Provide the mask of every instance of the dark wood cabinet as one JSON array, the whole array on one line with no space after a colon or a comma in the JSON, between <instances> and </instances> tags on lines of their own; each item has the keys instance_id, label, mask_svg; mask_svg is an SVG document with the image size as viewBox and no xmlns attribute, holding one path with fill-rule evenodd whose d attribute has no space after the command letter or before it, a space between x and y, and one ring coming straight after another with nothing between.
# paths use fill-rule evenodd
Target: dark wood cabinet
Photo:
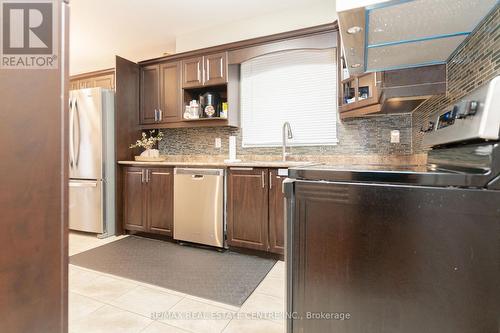
<instances>
[{"instance_id":1,"label":"dark wood cabinet","mask_svg":"<svg viewBox=\"0 0 500 333\"><path fill-rule=\"evenodd\" d=\"M173 236L173 168L153 168L125 167L123 174L123 189L124 229L134 231L138 231L154 233Z\"/></svg>"},{"instance_id":2,"label":"dark wood cabinet","mask_svg":"<svg viewBox=\"0 0 500 333\"><path fill-rule=\"evenodd\" d=\"M269 172L269 251L273 253L284 254L285 238L285 229L284 231L285 223L285 212L284 214L285 206L285 197L282 190L282 185L283 181L286 177L278 175L278 169L270 169Z\"/></svg>"},{"instance_id":3,"label":"dark wood cabinet","mask_svg":"<svg viewBox=\"0 0 500 333\"><path fill-rule=\"evenodd\" d=\"M181 120L181 111L180 98L181 94L180 81L180 62L170 62L141 67L140 110L140 125L173 122Z\"/></svg>"},{"instance_id":4,"label":"dark wood cabinet","mask_svg":"<svg viewBox=\"0 0 500 333\"><path fill-rule=\"evenodd\" d=\"M180 85L181 81L180 62L168 62L160 65L160 99L159 104L160 114L162 122L170 122L182 120L181 93L180 95L181 89Z\"/></svg>"},{"instance_id":5,"label":"dark wood cabinet","mask_svg":"<svg viewBox=\"0 0 500 333\"><path fill-rule=\"evenodd\" d=\"M227 81L227 54L224 52L220 53L204 56L204 85L216 85L225 84Z\"/></svg>"},{"instance_id":6,"label":"dark wood cabinet","mask_svg":"<svg viewBox=\"0 0 500 333\"><path fill-rule=\"evenodd\" d=\"M194 57L182 61L183 75L183 81L182 88L198 88L204 86L215 85L219 85L227 83L227 52L222 52L220 53L213 54L200 57Z\"/></svg>"},{"instance_id":7,"label":"dark wood cabinet","mask_svg":"<svg viewBox=\"0 0 500 333\"><path fill-rule=\"evenodd\" d=\"M140 124L150 124L158 122L159 95L160 71L158 65L153 65L149 66L141 67L140 96Z\"/></svg>"},{"instance_id":8,"label":"dark wood cabinet","mask_svg":"<svg viewBox=\"0 0 500 333\"><path fill-rule=\"evenodd\" d=\"M233 246L268 251L268 188L267 184L268 178L267 169L239 168L233 168L229 170L228 185L228 195L227 202L228 206L227 227L228 237L227 242L229 246Z\"/></svg>"},{"instance_id":9,"label":"dark wood cabinet","mask_svg":"<svg viewBox=\"0 0 500 333\"><path fill-rule=\"evenodd\" d=\"M173 176L172 169L155 168L148 170L147 187L148 185L148 227L149 231L170 236L173 236Z\"/></svg>"},{"instance_id":10,"label":"dark wood cabinet","mask_svg":"<svg viewBox=\"0 0 500 333\"><path fill-rule=\"evenodd\" d=\"M124 168L123 178L124 222L124 228L128 230L141 231L146 231L146 195L144 183L144 169L132 167Z\"/></svg>"},{"instance_id":11,"label":"dark wood cabinet","mask_svg":"<svg viewBox=\"0 0 500 333\"><path fill-rule=\"evenodd\" d=\"M278 169L256 168L231 168L228 173L228 188L227 192L228 214L227 219L228 245L243 248L266 251L278 254L284 254L284 196L281 189L282 182L285 177L278 176Z\"/></svg>"},{"instance_id":12,"label":"dark wood cabinet","mask_svg":"<svg viewBox=\"0 0 500 333\"><path fill-rule=\"evenodd\" d=\"M198 87L203 85L203 73L202 75L203 67L203 57L194 57L192 58L186 59L182 61L183 75L183 82L182 87L185 88Z\"/></svg>"}]
</instances>

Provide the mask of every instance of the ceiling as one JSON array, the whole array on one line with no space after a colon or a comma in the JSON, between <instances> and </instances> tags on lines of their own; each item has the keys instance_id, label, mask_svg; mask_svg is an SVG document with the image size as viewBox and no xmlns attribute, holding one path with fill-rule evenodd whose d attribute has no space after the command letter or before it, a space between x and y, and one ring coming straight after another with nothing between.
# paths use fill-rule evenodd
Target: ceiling
<instances>
[{"instance_id":1,"label":"ceiling","mask_svg":"<svg viewBox=\"0 0 500 333\"><path fill-rule=\"evenodd\" d=\"M280 20L281 14L291 10L299 10L315 6L329 4L335 16L334 0L254 0L250 1L214 0L209 2L202 0L71 0L70 35L70 70L72 74L113 67L114 55L119 55L134 61L162 56L164 52L174 53L176 49L176 37L200 30L199 38L203 41L203 30L215 26L223 26L261 16L269 18L264 24L269 33L273 33L272 23ZM249 30L247 25L244 29Z\"/></svg>"}]
</instances>

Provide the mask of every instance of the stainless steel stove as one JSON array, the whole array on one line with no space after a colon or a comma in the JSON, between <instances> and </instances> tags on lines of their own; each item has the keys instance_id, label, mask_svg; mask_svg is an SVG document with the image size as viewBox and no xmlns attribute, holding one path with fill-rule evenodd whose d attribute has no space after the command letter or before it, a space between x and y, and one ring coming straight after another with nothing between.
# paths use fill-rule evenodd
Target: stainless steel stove
<instances>
[{"instance_id":1,"label":"stainless steel stove","mask_svg":"<svg viewBox=\"0 0 500 333\"><path fill-rule=\"evenodd\" d=\"M287 322L287 332L300 332L441 333L478 333L499 331L500 293L500 76L444 110L436 110L424 128L424 145L430 149L427 166L345 166L317 165L291 169L284 186L287 199L287 310L294 315ZM324 313L337 314L328 318L320 316Z\"/></svg>"}]
</instances>

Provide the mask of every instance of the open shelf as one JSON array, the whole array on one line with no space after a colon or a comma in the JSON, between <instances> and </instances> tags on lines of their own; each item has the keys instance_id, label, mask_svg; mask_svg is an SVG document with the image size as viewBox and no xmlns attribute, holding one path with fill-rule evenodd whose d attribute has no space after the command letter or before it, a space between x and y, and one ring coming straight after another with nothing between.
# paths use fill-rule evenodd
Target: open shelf
<instances>
[{"instance_id":1,"label":"open shelf","mask_svg":"<svg viewBox=\"0 0 500 333\"><path fill-rule=\"evenodd\" d=\"M207 118L189 119L184 119L181 121L189 122L206 121L219 121L217 120L227 121L227 118L213 117L211 118Z\"/></svg>"},{"instance_id":2,"label":"open shelf","mask_svg":"<svg viewBox=\"0 0 500 333\"><path fill-rule=\"evenodd\" d=\"M183 88L183 111L185 106L189 105L191 100L195 100L199 102L200 95L208 92L216 94L220 97L220 103L216 107L216 112L214 117L208 118L202 117L193 120L196 121L202 119L223 119L217 116L222 108L222 103L227 103L228 100L227 95L227 84L222 85L211 86L192 88ZM183 119L188 121L191 119Z\"/></svg>"}]
</instances>

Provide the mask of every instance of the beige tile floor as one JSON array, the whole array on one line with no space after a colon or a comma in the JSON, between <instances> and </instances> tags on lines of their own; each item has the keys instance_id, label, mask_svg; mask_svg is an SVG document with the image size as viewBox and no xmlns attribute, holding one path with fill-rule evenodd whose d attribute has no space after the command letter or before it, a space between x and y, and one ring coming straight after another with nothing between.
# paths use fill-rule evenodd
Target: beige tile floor
<instances>
[{"instance_id":1,"label":"beige tile floor","mask_svg":"<svg viewBox=\"0 0 500 333\"><path fill-rule=\"evenodd\" d=\"M284 309L284 287L285 271L284 262L280 261L273 268L253 293L240 308L136 281L75 266L69 264L69 333L76 333L123 333L133 332L152 333L284 333L284 322L282 318ZM127 236L98 239L93 235L71 232L69 239L69 254L73 255Z\"/></svg>"}]
</instances>

